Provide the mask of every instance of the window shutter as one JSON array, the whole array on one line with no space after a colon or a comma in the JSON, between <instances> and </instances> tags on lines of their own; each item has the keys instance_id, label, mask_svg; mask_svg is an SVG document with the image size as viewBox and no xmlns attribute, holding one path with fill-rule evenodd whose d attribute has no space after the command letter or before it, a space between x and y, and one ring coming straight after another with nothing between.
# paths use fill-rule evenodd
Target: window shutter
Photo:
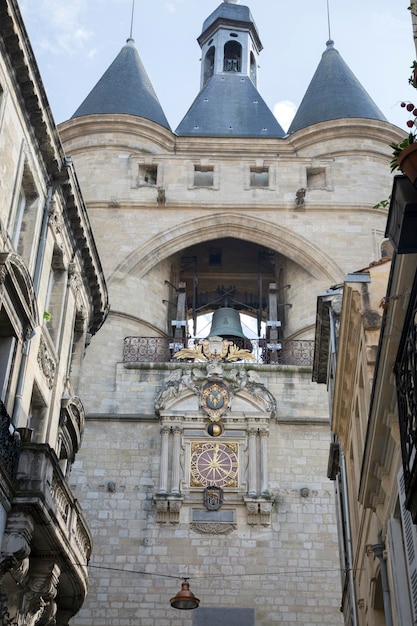
<instances>
[{"instance_id":1,"label":"window shutter","mask_svg":"<svg viewBox=\"0 0 417 626\"><path fill-rule=\"evenodd\" d=\"M408 578L405 550L405 544L402 525L400 519L392 518L388 521L387 536L387 540L390 558L391 574L393 582L395 599L397 611L398 626L407 626L413 623L412 617L411 602L409 590L409 585L403 584Z\"/></svg>"},{"instance_id":2,"label":"window shutter","mask_svg":"<svg viewBox=\"0 0 417 626\"><path fill-rule=\"evenodd\" d=\"M413 618L413 624L417 624L417 532L412 520L411 514L406 508L405 503L406 499L404 478L402 468L398 475L399 498L405 545L405 551L408 575Z\"/></svg>"}]
</instances>

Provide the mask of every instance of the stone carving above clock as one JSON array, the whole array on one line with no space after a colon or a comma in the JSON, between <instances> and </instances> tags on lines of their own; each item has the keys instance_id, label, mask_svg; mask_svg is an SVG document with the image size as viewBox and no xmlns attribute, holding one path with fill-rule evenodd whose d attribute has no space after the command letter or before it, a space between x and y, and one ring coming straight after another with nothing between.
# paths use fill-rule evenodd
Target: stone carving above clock
<instances>
[{"instance_id":1,"label":"stone carving above clock","mask_svg":"<svg viewBox=\"0 0 417 626\"><path fill-rule=\"evenodd\" d=\"M158 414L172 407L180 401L182 397L194 395L198 402L198 406L212 421L216 421L227 414L231 409L234 398L238 395L246 396L250 401L255 403L259 410L267 413L272 417L276 417L277 411L276 400L262 382L257 372L253 370L248 370L226 365L219 362L211 362L204 366L191 366L188 370L180 369L174 370L167 379L155 400L155 410Z\"/></svg>"}]
</instances>

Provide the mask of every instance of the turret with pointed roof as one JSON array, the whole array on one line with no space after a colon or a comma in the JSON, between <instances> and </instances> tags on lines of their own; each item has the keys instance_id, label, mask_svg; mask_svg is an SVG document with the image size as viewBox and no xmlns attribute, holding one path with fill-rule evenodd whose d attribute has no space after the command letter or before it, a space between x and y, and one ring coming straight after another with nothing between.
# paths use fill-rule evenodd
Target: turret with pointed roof
<instances>
[{"instance_id":1,"label":"turret with pointed roof","mask_svg":"<svg viewBox=\"0 0 417 626\"><path fill-rule=\"evenodd\" d=\"M221 136L244 137L267 137L282 138L285 133L257 90L257 62L262 46L254 20L248 7L225 1L205 20L202 32L198 40L202 50L201 90L176 131L179 136Z\"/></svg>"},{"instance_id":2,"label":"turret with pointed roof","mask_svg":"<svg viewBox=\"0 0 417 626\"><path fill-rule=\"evenodd\" d=\"M388 121L376 105L350 69L334 46L334 42L329 40L320 62L289 129L289 134L317 123L346 118L362 118L383 121Z\"/></svg>"},{"instance_id":3,"label":"turret with pointed roof","mask_svg":"<svg viewBox=\"0 0 417 626\"><path fill-rule=\"evenodd\" d=\"M169 125L149 78L143 65L133 39L129 38L116 58L74 114L73 118L94 114L127 114L148 119L170 130Z\"/></svg>"}]
</instances>

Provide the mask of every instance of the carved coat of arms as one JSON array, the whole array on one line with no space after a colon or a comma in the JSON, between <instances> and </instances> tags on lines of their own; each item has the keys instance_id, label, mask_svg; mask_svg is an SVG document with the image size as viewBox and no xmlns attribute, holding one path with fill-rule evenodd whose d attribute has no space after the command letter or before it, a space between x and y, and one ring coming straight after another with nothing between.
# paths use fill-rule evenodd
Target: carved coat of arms
<instances>
[{"instance_id":1,"label":"carved coat of arms","mask_svg":"<svg viewBox=\"0 0 417 626\"><path fill-rule=\"evenodd\" d=\"M201 406L208 416L210 420L214 422L219 421L224 414L228 410L230 403L230 392L227 386L222 381L209 381L203 386L201 396Z\"/></svg>"},{"instance_id":2,"label":"carved coat of arms","mask_svg":"<svg viewBox=\"0 0 417 626\"><path fill-rule=\"evenodd\" d=\"M221 506L223 502L223 491L220 487L214 486L210 486L204 489L203 499L205 507L209 510L218 510Z\"/></svg>"}]
</instances>

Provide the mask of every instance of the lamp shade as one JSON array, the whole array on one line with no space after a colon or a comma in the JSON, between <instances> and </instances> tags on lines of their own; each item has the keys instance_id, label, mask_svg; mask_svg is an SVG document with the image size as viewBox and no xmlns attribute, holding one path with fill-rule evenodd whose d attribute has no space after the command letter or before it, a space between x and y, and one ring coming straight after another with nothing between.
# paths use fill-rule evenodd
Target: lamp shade
<instances>
[{"instance_id":1,"label":"lamp shade","mask_svg":"<svg viewBox=\"0 0 417 626\"><path fill-rule=\"evenodd\" d=\"M194 609L199 607L200 600L195 597L193 593L189 589L189 584L185 578L181 585L181 589L175 597L171 598L170 603L172 607L178 609L183 610L187 610Z\"/></svg>"}]
</instances>

